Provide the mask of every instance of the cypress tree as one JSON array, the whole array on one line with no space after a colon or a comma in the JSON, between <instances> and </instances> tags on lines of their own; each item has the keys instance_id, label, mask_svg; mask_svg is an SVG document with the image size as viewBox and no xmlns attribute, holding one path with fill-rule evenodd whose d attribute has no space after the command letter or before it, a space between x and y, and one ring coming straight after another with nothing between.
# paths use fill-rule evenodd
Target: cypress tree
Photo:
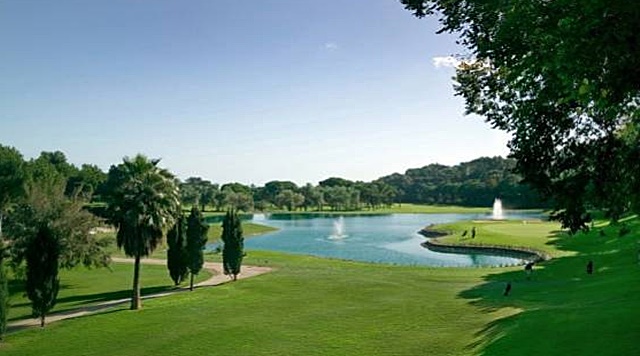
<instances>
[{"instance_id":1,"label":"cypress tree","mask_svg":"<svg viewBox=\"0 0 640 356\"><path fill-rule=\"evenodd\" d=\"M240 273L242 261L244 254L243 248L244 246L244 241L242 228L240 219L236 211L232 209L227 212L223 221L222 238L224 244L223 249L223 260L224 274L232 276L234 281L237 279L237 275Z\"/></svg>"},{"instance_id":2,"label":"cypress tree","mask_svg":"<svg viewBox=\"0 0 640 356\"><path fill-rule=\"evenodd\" d=\"M40 326L44 328L46 315L55 305L59 287L59 282L58 273L59 265L60 247L51 229L46 226L41 226L36 235L28 245L26 252L27 275L26 284L27 297L32 301L32 313L33 317L40 318Z\"/></svg>"},{"instance_id":3,"label":"cypress tree","mask_svg":"<svg viewBox=\"0 0 640 356\"><path fill-rule=\"evenodd\" d=\"M167 238L168 249L167 252L167 266L170 275L175 285L179 285L187 276L188 272L188 259L186 241L186 219L183 215L176 219L176 223L168 233Z\"/></svg>"},{"instance_id":4,"label":"cypress tree","mask_svg":"<svg viewBox=\"0 0 640 356\"><path fill-rule=\"evenodd\" d=\"M207 234L209 226L205 221L203 215L195 205L191 210L187 223L187 241L186 246L188 263L188 267L190 274L190 290L193 290L194 276L197 275L202 268L204 261L203 251L207 242Z\"/></svg>"},{"instance_id":5,"label":"cypress tree","mask_svg":"<svg viewBox=\"0 0 640 356\"><path fill-rule=\"evenodd\" d=\"M7 279L4 267L3 248L4 247L0 246L0 341L2 340L7 328L7 324L9 309L9 295L8 288Z\"/></svg>"}]
</instances>

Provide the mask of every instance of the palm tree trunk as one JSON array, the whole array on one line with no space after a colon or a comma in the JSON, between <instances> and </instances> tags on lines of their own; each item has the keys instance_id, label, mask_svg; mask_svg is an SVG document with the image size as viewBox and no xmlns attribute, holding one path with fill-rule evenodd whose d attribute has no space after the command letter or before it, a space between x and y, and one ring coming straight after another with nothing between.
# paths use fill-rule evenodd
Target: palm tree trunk
<instances>
[{"instance_id":1,"label":"palm tree trunk","mask_svg":"<svg viewBox=\"0 0 640 356\"><path fill-rule=\"evenodd\" d=\"M140 294L140 284L139 280L140 268L140 255L135 256L134 270L133 289L133 293L131 303L131 310L136 310L140 309L141 305Z\"/></svg>"},{"instance_id":2,"label":"palm tree trunk","mask_svg":"<svg viewBox=\"0 0 640 356\"><path fill-rule=\"evenodd\" d=\"M194 274L192 273L190 273L190 291L193 291L194 285Z\"/></svg>"}]
</instances>

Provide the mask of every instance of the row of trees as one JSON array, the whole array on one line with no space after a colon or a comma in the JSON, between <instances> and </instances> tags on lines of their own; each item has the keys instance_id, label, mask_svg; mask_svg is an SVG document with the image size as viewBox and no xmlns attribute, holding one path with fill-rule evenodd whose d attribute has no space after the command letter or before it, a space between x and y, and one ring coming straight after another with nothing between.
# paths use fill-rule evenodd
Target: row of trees
<instances>
[{"instance_id":1,"label":"row of trees","mask_svg":"<svg viewBox=\"0 0 640 356\"><path fill-rule=\"evenodd\" d=\"M122 164L112 166L105 178L95 186L106 206L104 213L106 221L97 218L85 208L94 190L75 180L75 189L68 189L75 173L83 171L70 168L63 155L44 153L36 159L25 161L17 150L0 144L0 338L6 329L8 309L8 293L5 266L7 260L14 271L13 276L25 276L25 293L32 302L33 317L39 317L43 327L46 315L55 305L60 285L58 274L59 268L71 268L81 264L90 267L104 267L111 261L106 249L111 241L91 232L100 224L108 223L117 227L116 242L126 255L134 258L134 277L131 309L140 308L140 259L151 254L161 242L166 232L169 246L168 263L171 276L178 285L189 272L193 289L193 278L203 267L203 250L206 243L208 226L199 210L194 206L188 219L183 216L178 181L169 171L158 166L159 160L151 160L141 155L124 159ZM242 255L242 243L230 242L224 249L234 255ZM237 266L227 272L235 279L240 270L241 260L225 258L225 262ZM242 240L242 231L238 220L231 233L227 227L224 232ZM228 219L237 218L236 212L230 212ZM2 221L6 221L6 229L2 230Z\"/></svg>"}]
</instances>

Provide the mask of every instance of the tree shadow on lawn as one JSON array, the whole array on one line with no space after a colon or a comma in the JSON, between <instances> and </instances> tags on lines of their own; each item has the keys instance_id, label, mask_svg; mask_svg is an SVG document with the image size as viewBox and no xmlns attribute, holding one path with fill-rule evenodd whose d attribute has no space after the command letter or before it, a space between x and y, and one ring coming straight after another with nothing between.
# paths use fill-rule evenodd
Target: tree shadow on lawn
<instances>
[{"instance_id":1,"label":"tree shadow on lawn","mask_svg":"<svg viewBox=\"0 0 640 356\"><path fill-rule=\"evenodd\" d=\"M488 274L484 278L484 283L459 293L459 297L466 299L483 313L499 313L498 318L488 323L475 334L475 341L467 346L467 351L485 355L527 354L532 353L547 354L583 352L592 355L596 349L609 355L612 349L605 348L612 342L606 339L610 335L593 332L600 330L614 331L617 337L626 340L625 329L610 325L611 314L620 311L627 313L627 303L632 310L640 288L637 278L640 271L638 257L639 249L640 225L637 220L626 226L631 228L632 232L622 237L618 235L619 227L613 226L603 228L604 234L599 233L600 228L570 237L561 231L555 231L551 234L549 244L562 251L572 252L572 255L555 258L537 265L529 280L523 268ZM585 271L589 260L594 261L594 272L591 276ZM618 352L623 352L628 345L623 342L616 345ZM509 295L503 296L507 282L513 285ZM640 313L635 312L636 320Z\"/></svg>"},{"instance_id":2,"label":"tree shadow on lawn","mask_svg":"<svg viewBox=\"0 0 640 356\"><path fill-rule=\"evenodd\" d=\"M98 293L68 296L57 299L56 307L52 310L51 314L56 314L75 311L79 308L85 308L85 307L98 309L102 307L96 304L104 302L131 298L132 292L131 288L130 289L122 290ZM143 297L152 294L170 291L177 289L173 286L157 286L155 287L145 287L141 288L141 296ZM12 307L27 307L32 304L28 302L12 304ZM30 318L30 315L23 315L8 319L13 321ZM71 286L65 285L60 288L70 288Z\"/></svg>"}]
</instances>

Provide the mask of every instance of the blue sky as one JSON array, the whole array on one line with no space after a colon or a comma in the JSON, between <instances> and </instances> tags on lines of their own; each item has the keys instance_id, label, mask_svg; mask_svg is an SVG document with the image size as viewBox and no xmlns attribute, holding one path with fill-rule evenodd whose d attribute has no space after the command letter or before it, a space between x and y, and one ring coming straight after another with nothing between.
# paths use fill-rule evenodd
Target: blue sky
<instances>
[{"instance_id":1,"label":"blue sky","mask_svg":"<svg viewBox=\"0 0 640 356\"><path fill-rule=\"evenodd\" d=\"M302 184L334 176L364 181L432 163L454 164L483 156L506 155L506 134L493 130L481 118L465 117L462 99L453 96L452 82L453 68L434 65L434 58L462 52L451 36L434 34L438 26L435 18L417 20L395 0L306 1L298 0L263 0L257 1L207 0L176 1L162 0L6 0L0 4L0 144L14 146L30 159L42 151L62 150L73 164L94 163L105 169L138 152L162 159L163 165L181 177L198 176L220 183L235 181L260 185L271 180L290 180Z\"/></svg>"}]
</instances>

